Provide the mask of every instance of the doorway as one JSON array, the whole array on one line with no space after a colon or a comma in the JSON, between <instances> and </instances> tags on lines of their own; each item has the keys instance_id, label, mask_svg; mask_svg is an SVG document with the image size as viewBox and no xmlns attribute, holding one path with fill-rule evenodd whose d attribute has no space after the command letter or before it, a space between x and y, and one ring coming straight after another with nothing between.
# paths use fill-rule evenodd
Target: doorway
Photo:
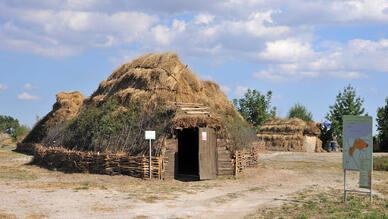
<instances>
[{"instance_id":1,"label":"doorway","mask_svg":"<svg viewBox=\"0 0 388 219\"><path fill-rule=\"evenodd\" d=\"M199 143L198 132L199 134L198 128L192 128L188 129L183 129L178 132L178 166L177 170L179 175L187 175L192 176L198 178L199 176Z\"/></svg>"}]
</instances>

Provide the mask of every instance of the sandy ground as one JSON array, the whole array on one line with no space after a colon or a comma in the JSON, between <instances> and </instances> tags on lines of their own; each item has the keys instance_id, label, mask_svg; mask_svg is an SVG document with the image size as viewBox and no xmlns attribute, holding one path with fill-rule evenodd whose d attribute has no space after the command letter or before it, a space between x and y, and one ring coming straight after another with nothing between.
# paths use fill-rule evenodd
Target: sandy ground
<instances>
[{"instance_id":1,"label":"sandy ground","mask_svg":"<svg viewBox=\"0 0 388 219\"><path fill-rule=\"evenodd\" d=\"M308 189L316 191L324 191L331 188L343 188L342 153L274 153L262 154L259 168L249 170L236 177L221 177L215 180L208 181L182 182L175 180L143 180L125 176L110 176L90 174L67 174L53 170L49 170L28 164L32 157L13 152L11 147L0 147L0 218L103 218L242 218L258 209L278 206L285 202L292 201L288 198L294 193ZM356 188L358 181L358 174L351 171L348 175L348 186ZM376 183L388 180L388 174L384 172L375 172L374 179Z\"/></svg>"}]
</instances>

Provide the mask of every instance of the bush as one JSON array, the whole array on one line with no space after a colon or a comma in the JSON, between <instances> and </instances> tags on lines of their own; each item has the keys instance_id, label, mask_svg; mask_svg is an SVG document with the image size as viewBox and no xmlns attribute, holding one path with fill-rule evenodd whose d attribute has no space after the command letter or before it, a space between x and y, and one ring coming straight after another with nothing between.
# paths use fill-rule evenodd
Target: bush
<instances>
[{"instance_id":1,"label":"bush","mask_svg":"<svg viewBox=\"0 0 388 219\"><path fill-rule=\"evenodd\" d=\"M236 115L235 114L232 121L225 119L224 118L226 132L230 141L231 149L233 151L245 149L250 149L251 143L257 139L256 132L256 130L250 126L247 122L242 120Z\"/></svg>"},{"instance_id":2,"label":"bush","mask_svg":"<svg viewBox=\"0 0 388 219\"><path fill-rule=\"evenodd\" d=\"M148 145L144 137L145 130L155 130L158 135L162 136L167 134L171 131L167 129L168 123L174 115L172 111L162 106L166 105L160 100L156 101L150 106L145 106L141 100L136 100L132 99L129 104L123 105L118 98L113 98L100 105L93 105L84 110L76 117L66 124L61 124L57 127L52 129L43 142L45 145L56 146L62 146L69 149L100 152L126 152L132 155L137 155L145 153L148 149ZM160 154L161 144L155 144L153 151L154 154Z\"/></svg>"},{"instance_id":3,"label":"bush","mask_svg":"<svg viewBox=\"0 0 388 219\"><path fill-rule=\"evenodd\" d=\"M388 151L388 98L386 98L385 103L386 101L386 105L377 109L377 119L376 117L377 124L378 138L377 140L379 144L382 151Z\"/></svg>"},{"instance_id":4,"label":"bush","mask_svg":"<svg viewBox=\"0 0 388 219\"><path fill-rule=\"evenodd\" d=\"M313 122L313 117L312 113L307 110L306 107L300 104L296 104L289 110L288 114L288 118L298 118L303 120L307 122Z\"/></svg>"},{"instance_id":5,"label":"bush","mask_svg":"<svg viewBox=\"0 0 388 219\"><path fill-rule=\"evenodd\" d=\"M10 116L6 116L0 115L0 133L2 132L10 135L11 136L13 141L17 141L21 138L25 136L29 132L29 128L28 127L24 125L20 125L18 120Z\"/></svg>"},{"instance_id":6,"label":"bush","mask_svg":"<svg viewBox=\"0 0 388 219\"><path fill-rule=\"evenodd\" d=\"M373 164L374 168L374 170L377 170L388 171L388 156L380 156L382 157L378 157L374 158Z\"/></svg>"},{"instance_id":7,"label":"bush","mask_svg":"<svg viewBox=\"0 0 388 219\"><path fill-rule=\"evenodd\" d=\"M276 115L276 107L271 107L272 92L268 91L266 95L262 95L259 91L255 90L248 89L243 98L238 99L234 99L233 102L235 106L238 111L247 121L255 126L258 131L261 125L269 118L274 118Z\"/></svg>"}]
</instances>

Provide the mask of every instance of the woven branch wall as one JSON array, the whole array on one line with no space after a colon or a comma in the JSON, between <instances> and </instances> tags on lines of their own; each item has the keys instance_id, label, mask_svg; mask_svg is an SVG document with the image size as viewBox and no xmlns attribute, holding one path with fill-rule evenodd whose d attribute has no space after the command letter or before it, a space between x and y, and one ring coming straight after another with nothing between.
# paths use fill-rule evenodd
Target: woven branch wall
<instances>
[{"instance_id":1,"label":"woven branch wall","mask_svg":"<svg viewBox=\"0 0 388 219\"><path fill-rule=\"evenodd\" d=\"M149 178L149 158L146 156L128 156L125 154L105 154L90 152L73 151L62 148L47 148L36 144L34 145L19 144L17 150L18 151L26 151L30 152L32 146L34 153L34 157L33 161L34 163L67 172L85 172L98 174L117 175L127 175L139 178ZM161 179L162 163L162 159L159 157L152 157L152 178Z\"/></svg>"}]
</instances>

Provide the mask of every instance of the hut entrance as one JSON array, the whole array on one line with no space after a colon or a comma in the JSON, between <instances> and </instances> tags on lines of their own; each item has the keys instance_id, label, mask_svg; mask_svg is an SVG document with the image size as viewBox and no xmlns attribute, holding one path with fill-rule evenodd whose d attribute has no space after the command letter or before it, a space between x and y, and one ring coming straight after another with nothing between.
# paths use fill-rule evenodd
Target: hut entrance
<instances>
[{"instance_id":1,"label":"hut entrance","mask_svg":"<svg viewBox=\"0 0 388 219\"><path fill-rule=\"evenodd\" d=\"M199 165L198 154L199 150L198 137L198 129L193 128L191 129L184 129L178 132L178 174L191 175L199 176Z\"/></svg>"},{"instance_id":2,"label":"hut entrance","mask_svg":"<svg viewBox=\"0 0 388 219\"><path fill-rule=\"evenodd\" d=\"M211 128L192 128L190 129L184 129L178 132L178 174L182 174L195 176L201 180L206 179L212 179L216 178L216 137L215 130Z\"/></svg>"}]
</instances>

